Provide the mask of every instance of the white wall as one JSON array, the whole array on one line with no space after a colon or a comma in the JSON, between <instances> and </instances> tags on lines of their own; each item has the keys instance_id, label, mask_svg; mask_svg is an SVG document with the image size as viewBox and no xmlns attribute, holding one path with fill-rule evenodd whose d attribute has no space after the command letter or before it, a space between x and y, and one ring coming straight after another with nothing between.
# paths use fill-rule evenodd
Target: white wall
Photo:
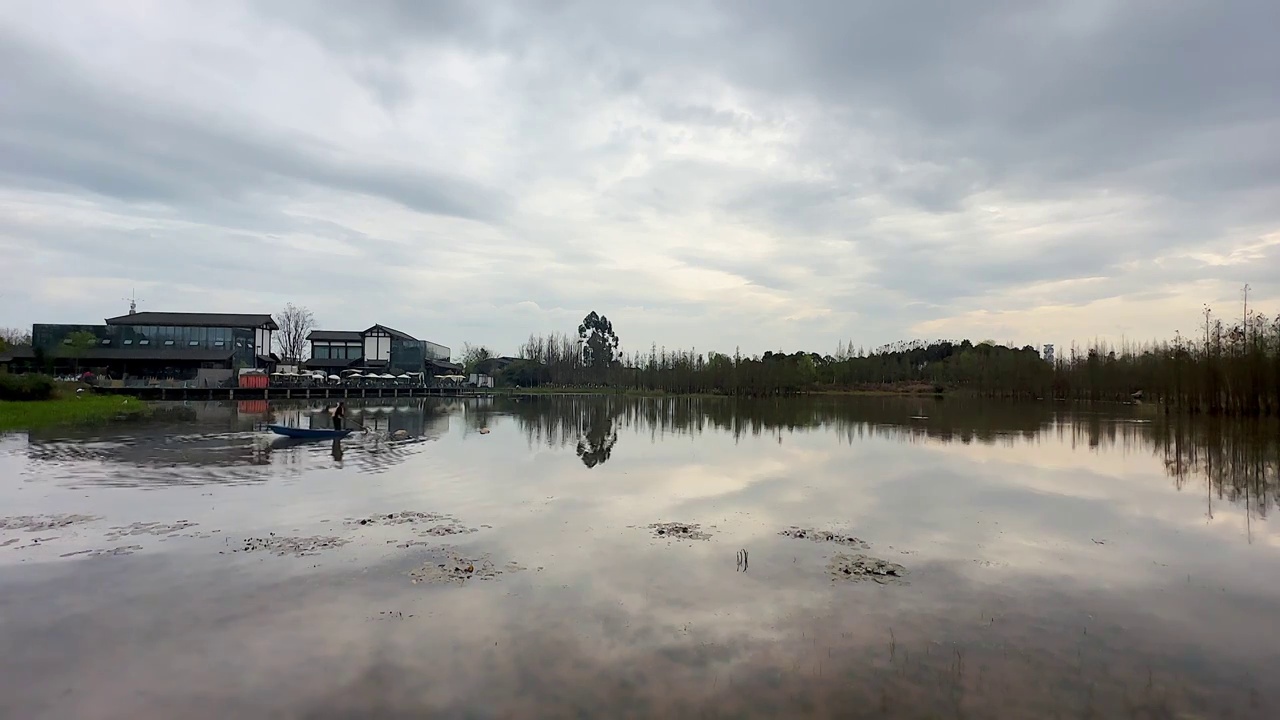
<instances>
[{"instance_id":1,"label":"white wall","mask_svg":"<svg viewBox=\"0 0 1280 720\"><path fill-rule=\"evenodd\" d=\"M273 351L272 342L272 331L260 328L255 330L255 354L264 355L268 355Z\"/></svg>"}]
</instances>

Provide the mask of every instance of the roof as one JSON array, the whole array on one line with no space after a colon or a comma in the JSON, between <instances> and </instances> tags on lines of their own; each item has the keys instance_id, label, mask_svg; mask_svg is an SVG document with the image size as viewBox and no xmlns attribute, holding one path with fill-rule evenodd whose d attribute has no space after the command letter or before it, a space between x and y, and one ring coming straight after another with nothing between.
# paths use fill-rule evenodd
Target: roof
<instances>
[{"instance_id":1,"label":"roof","mask_svg":"<svg viewBox=\"0 0 1280 720\"><path fill-rule=\"evenodd\" d=\"M428 363L438 368L452 370L461 371L465 368L462 365L450 362L438 360L427 360Z\"/></svg>"},{"instance_id":2,"label":"roof","mask_svg":"<svg viewBox=\"0 0 1280 720\"><path fill-rule=\"evenodd\" d=\"M363 339L363 334L358 331L315 330L313 330L306 338L310 341L337 341L358 342Z\"/></svg>"},{"instance_id":3,"label":"roof","mask_svg":"<svg viewBox=\"0 0 1280 720\"><path fill-rule=\"evenodd\" d=\"M31 346L25 345L20 346L9 346L6 350L0 351L0 362L8 362L17 358L30 358L34 357L34 352Z\"/></svg>"},{"instance_id":4,"label":"roof","mask_svg":"<svg viewBox=\"0 0 1280 720\"><path fill-rule=\"evenodd\" d=\"M143 348L121 348L99 347L88 349L78 356L60 346L47 355L52 358L76 358L83 362L122 360L175 360L197 362L206 361L210 362L227 360L234 352L234 348L211 349L207 348L167 347L160 346ZM36 355L31 347L12 348L7 356L13 359L33 359Z\"/></svg>"},{"instance_id":5,"label":"roof","mask_svg":"<svg viewBox=\"0 0 1280 720\"><path fill-rule=\"evenodd\" d=\"M406 333L378 324L367 329L363 332L366 334L379 329L386 332L392 336L402 340L417 342L418 339Z\"/></svg>"},{"instance_id":6,"label":"roof","mask_svg":"<svg viewBox=\"0 0 1280 720\"><path fill-rule=\"evenodd\" d=\"M165 312L139 312L131 314L105 319L106 325L177 326L235 328L251 328L268 327L276 331L279 327L270 314L195 313Z\"/></svg>"}]
</instances>

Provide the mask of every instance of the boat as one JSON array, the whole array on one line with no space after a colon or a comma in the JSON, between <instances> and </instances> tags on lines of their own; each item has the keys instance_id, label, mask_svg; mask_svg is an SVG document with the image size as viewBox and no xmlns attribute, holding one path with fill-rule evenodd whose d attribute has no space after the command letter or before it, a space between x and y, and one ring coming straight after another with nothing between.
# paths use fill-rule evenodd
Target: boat
<instances>
[{"instance_id":1,"label":"boat","mask_svg":"<svg viewBox=\"0 0 1280 720\"><path fill-rule=\"evenodd\" d=\"M337 439L345 437L351 434L354 430L348 429L339 430L327 429L317 429L299 428L273 424L266 426L270 431L283 436L300 439Z\"/></svg>"}]
</instances>

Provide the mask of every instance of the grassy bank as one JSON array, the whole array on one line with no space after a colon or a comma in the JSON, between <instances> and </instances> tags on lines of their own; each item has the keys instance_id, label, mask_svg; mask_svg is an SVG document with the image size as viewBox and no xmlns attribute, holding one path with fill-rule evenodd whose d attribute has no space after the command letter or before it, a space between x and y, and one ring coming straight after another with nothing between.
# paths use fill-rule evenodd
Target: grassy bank
<instances>
[{"instance_id":1,"label":"grassy bank","mask_svg":"<svg viewBox=\"0 0 1280 720\"><path fill-rule=\"evenodd\" d=\"M48 400L28 401L0 401L0 431L22 430L68 424L90 424L107 422L119 419L134 419L148 416L151 412L151 407L135 398L120 396L86 394L79 396L63 396Z\"/></svg>"}]
</instances>

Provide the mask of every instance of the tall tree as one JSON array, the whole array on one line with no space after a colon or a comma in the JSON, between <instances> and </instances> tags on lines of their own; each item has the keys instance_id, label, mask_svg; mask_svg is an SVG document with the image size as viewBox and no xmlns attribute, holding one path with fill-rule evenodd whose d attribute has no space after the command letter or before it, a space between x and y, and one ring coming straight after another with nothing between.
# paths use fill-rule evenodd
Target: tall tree
<instances>
[{"instance_id":1,"label":"tall tree","mask_svg":"<svg viewBox=\"0 0 1280 720\"><path fill-rule=\"evenodd\" d=\"M76 374L79 374L79 361L91 350L98 346L99 340L93 333L85 331L78 331L68 335L66 339L66 345L73 360Z\"/></svg>"},{"instance_id":2,"label":"tall tree","mask_svg":"<svg viewBox=\"0 0 1280 720\"><path fill-rule=\"evenodd\" d=\"M477 366L481 363L493 357L493 353L488 347L481 345L473 345L464 341L461 360L466 372L469 374L477 372Z\"/></svg>"},{"instance_id":3,"label":"tall tree","mask_svg":"<svg viewBox=\"0 0 1280 720\"><path fill-rule=\"evenodd\" d=\"M305 355L308 350L307 337L314 327L314 316L308 308L288 303L283 310L279 311L274 318L279 328L276 334L276 342L282 358L301 361L306 359Z\"/></svg>"},{"instance_id":4,"label":"tall tree","mask_svg":"<svg viewBox=\"0 0 1280 720\"><path fill-rule=\"evenodd\" d=\"M604 316L592 311L584 319L578 329L578 335L582 345L583 364L600 374L613 365L619 345L619 340L610 321Z\"/></svg>"}]
</instances>

